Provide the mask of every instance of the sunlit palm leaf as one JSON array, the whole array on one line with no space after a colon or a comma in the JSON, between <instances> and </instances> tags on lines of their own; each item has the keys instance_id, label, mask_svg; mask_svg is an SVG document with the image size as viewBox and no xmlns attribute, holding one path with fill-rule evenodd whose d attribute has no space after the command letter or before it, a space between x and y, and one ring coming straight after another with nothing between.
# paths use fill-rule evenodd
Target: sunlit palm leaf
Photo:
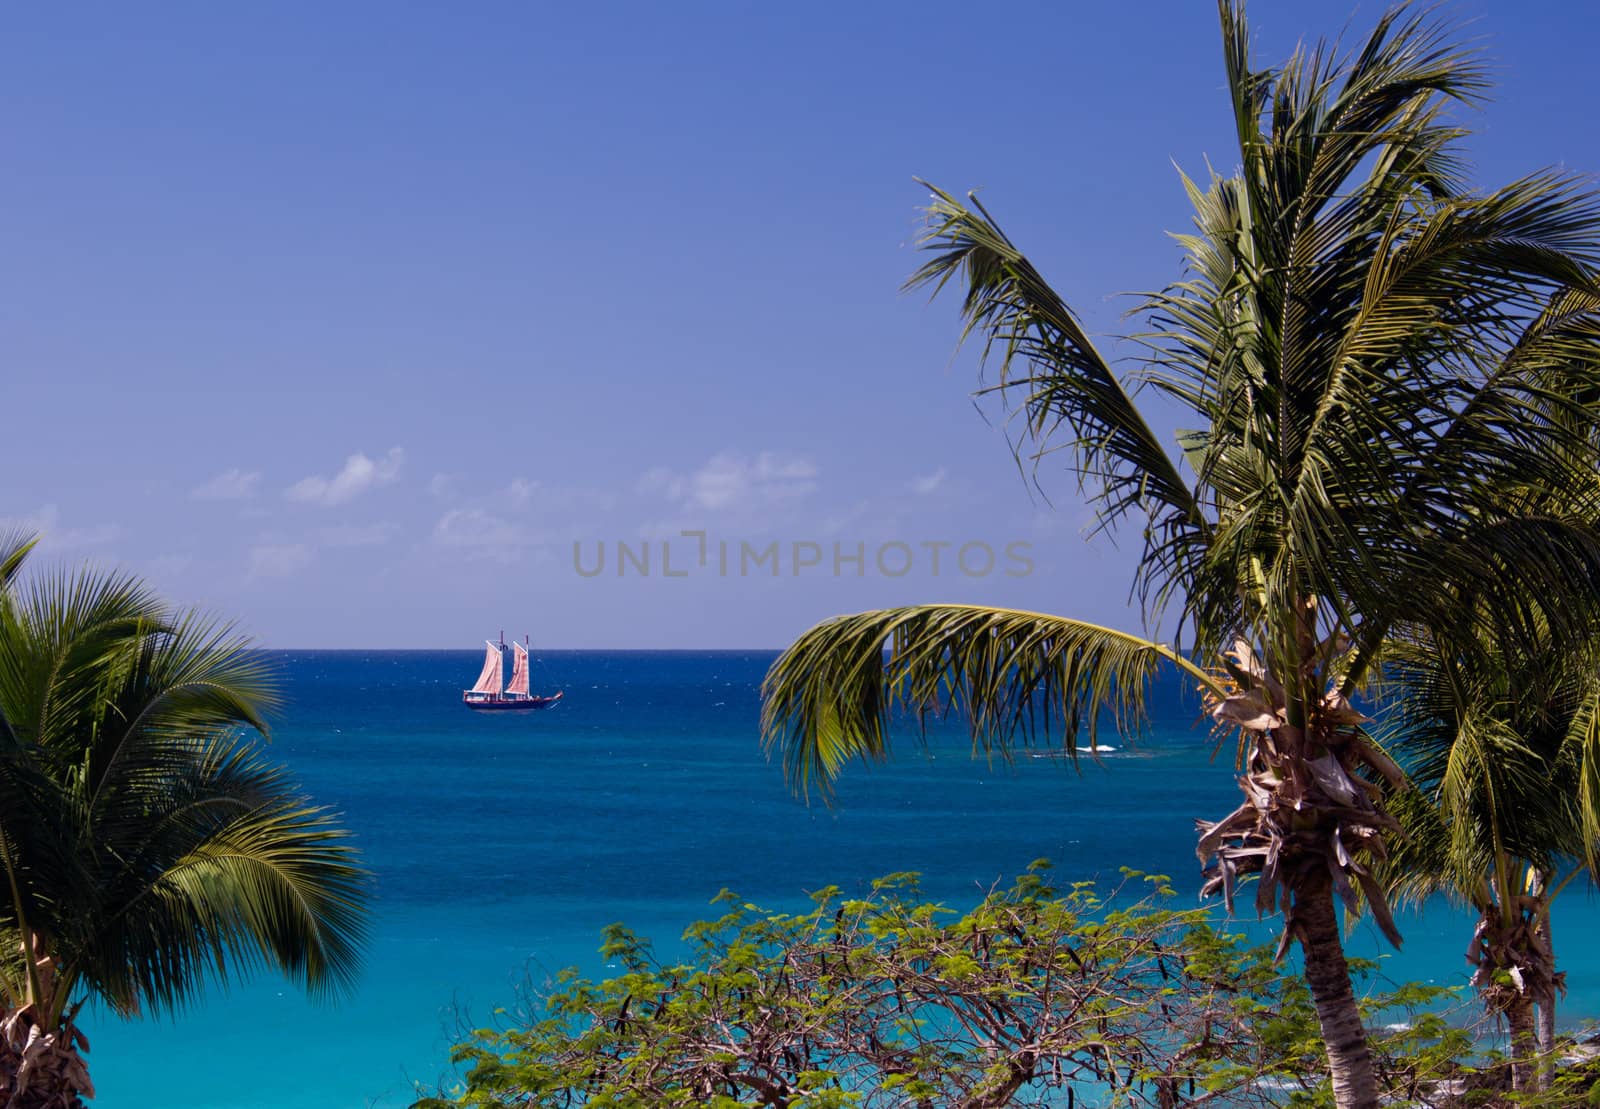
<instances>
[{"instance_id":1,"label":"sunlit palm leaf","mask_svg":"<svg viewBox=\"0 0 1600 1109\"><path fill-rule=\"evenodd\" d=\"M934 255L908 280L908 288L931 287L936 293L955 278L965 286L963 338L981 335L984 362L997 364L996 390L1023 415L1027 438L1035 444L1034 465L1061 450L1098 506L1100 526L1111 530L1129 512L1148 516L1160 541L1146 540L1146 555L1159 560L1177 549L1198 553L1208 522L1192 490L1122 383L1064 301L1009 239L974 195L968 206L935 187L920 247ZM1157 596L1179 568L1147 577L1151 596Z\"/></svg>"},{"instance_id":2,"label":"sunlit palm leaf","mask_svg":"<svg viewBox=\"0 0 1600 1109\"><path fill-rule=\"evenodd\" d=\"M28 531L15 529L0 533L0 593L10 586L30 552L36 547L40 537Z\"/></svg>"},{"instance_id":3,"label":"sunlit palm leaf","mask_svg":"<svg viewBox=\"0 0 1600 1109\"><path fill-rule=\"evenodd\" d=\"M842 616L811 629L779 657L764 680L763 734L797 790L830 792L832 780L850 759L881 760L889 753L890 735L897 719L916 720L954 709L969 719L974 742L983 750L1004 753L1015 743L1066 742L1068 754L1077 757L1072 738L1083 732L1094 743L1102 714L1108 714L1120 730L1136 728L1143 719L1147 681L1162 664L1173 664L1210 689L1215 679L1168 647L1143 638L1062 617L969 605L927 605Z\"/></svg>"}]
</instances>

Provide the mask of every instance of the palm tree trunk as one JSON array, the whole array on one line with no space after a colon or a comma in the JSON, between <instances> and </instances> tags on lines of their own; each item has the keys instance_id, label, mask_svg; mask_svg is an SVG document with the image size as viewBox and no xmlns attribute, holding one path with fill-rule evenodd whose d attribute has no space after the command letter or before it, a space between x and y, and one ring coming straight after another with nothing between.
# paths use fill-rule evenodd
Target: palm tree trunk
<instances>
[{"instance_id":1,"label":"palm tree trunk","mask_svg":"<svg viewBox=\"0 0 1600 1109\"><path fill-rule=\"evenodd\" d=\"M1306 980L1314 1002L1327 1054L1337 1109L1377 1109L1378 1087L1373 1061L1345 959L1331 883L1325 872L1311 874L1294 892L1293 916L1304 954Z\"/></svg>"},{"instance_id":2,"label":"palm tree trunk","mask_svg":"<svg viewBox=\"0 0 1600 1109\"><path fill-rule=\"evenodd\" d=\"M1539 1068L1543 1084L1547 1085L1554 1079L1556 1067L1555 1052L1555 1005L1553 997L1541 1001L1537 1004L1536 1013L1537 1022L1535 1030L1536 1044L1540 1059Z\"/></svg>"},{"instance_id":3,"label":"palm tree trunk","mask_svg":"<svg viewBox=\"0 0 1600 1109\"><path fill-rule=\"evenodd\" d=\"M1556 1077L1555 1041L1557 984L1553 982L1536 1003L1536 1043L1540 1058L1539 1069L1543 1085L1547 1087ZM1535 930L1535 937L1545 952L1549 953L1552 963L1552 973L1554 958L1549 899L1546 895L1541 904ZM1545 883L1541 880L1540 893L1544 893Z\"/></svg>"},{"instance_id":4,"label":"palm tree trunk","mask_svg":"<svg viewBox=\"0 0 1600 1109\"><path fill-rule=\"evenodd\" d=\"M1534 1056L1536 1047L1535 1038L1533 1001L1527 993L1521 991L1505 1010L1510 1030L1512 1066L1512 1086L1515 1091L1533 1091L1539 1088L1538 1076Z\"/></svg>"}]
</instances>

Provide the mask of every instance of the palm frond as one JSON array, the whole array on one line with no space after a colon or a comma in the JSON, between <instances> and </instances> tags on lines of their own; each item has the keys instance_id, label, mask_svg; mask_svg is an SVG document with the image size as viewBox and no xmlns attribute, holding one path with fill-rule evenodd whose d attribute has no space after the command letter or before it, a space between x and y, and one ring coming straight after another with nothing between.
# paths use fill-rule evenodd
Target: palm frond
<instances>
[{"instance_id":1,"label":"palm frond","mask_svg":"<svg viewBox=\"0 0 1600 1109\"><path fill-rule=\"evenodd\" d=\"M907 288L931 287L935 295L956 278L964 286L962 338L982 335L984 364L997 363L997 379L992 388L1022 416L1034 464L1062 449L1068 453L1070 466L1096 505L1100 527L1112 531L1130 511L1148 517L1146 553L1154 556L1205 532L1209 525L1192 490L1116 375L1070 309L973 194L968 205L929 185L933 195L926 209L927 227L919 245L934 255L907 281ZM1158 593L1168 574L1150 586ZM1163 542L1150 542L1152 532L1161 535Z\"/></svg>"},{"instance_id":2,"label":"palm frond","mask_svg":"<svg viewBox=\"0 0 1600 1109\"><path fill-rule=\"evenodd\" d=\"M199 772L157 813L137 845L129 844L124 866L104 876L108 899L88 948L96 954L79 967L101 993L125 1008L172 1009L192 998L206 981L243 976L262 963L298 980L314 994L332 995L353 986L367 929L365 902L371 883L348 836L332 814L309 803L278 768L263 763L255 744L224 741L208 745Z\"/></svg>"},{"instance_id":3,"label":"palm frond","mask_svg":"<svg viewBox=\"0 0 1600 1109\"><path fill-rule=\"evenodd\" d=\"M279 704L272 667L265 656L227 626L194 612L168 615L163 630L134 643L104 694L103 724L92 733L92 741L76 748L77 771L82 777L80 796L88 807L85 819L105 822L113 811L126 808L137 821L146 782L158 785L173 774L182 774L192 756L187 740L239 728L250 729L268 735L266 716Z\"/></svg>"},{"instance_id":4,"label":"palm frond","mask_svg":"<svg viewBox=\"0 0 1600 1109\"><path fill-rule=\"evenodd\" d=\"M40 536L23 529L12 529L0 533L0 593L5 593L18 574L27 557L38 544Z\"/></svg>"},{"instance_id":5,"label":"palm frond","mask_svg":"<svg viewBox=\"0 0 1600 1109\"><path fill-rule=\"evenodd\" d=\"M827 797L832 781L850 759L880 760L888 756L891 730L898 716L923 721L933 714L955 711L967 717L975 746L1004 755L1014 743L1069 739L1086 732L1093 746L1103 713L1123 732L1134 732L1144 721L1146 686L1158 667L1171 663L1213 691L1216 682L1204 669L1158 642L1064 617L967 605L925 605L842 616L812 628L776 659L763 684L763 739L769 754L777 753L793 788L805 795L814 787ZM1067 753L1076 759L1075 744L1066 743Z\"/></svg>"},{"instance_id":6,"label":"palm frond","mask_svg":"<svg viewBox=\"0 0 1600 1109\"><path fill-rule=\"evenodd\" d=\"M1572 716L1564 745L1568 766L1576 787L1574 791L1578 814L1579 856L1595 881L1600 884L1600 680L1596 680L1585 690Z\"/></svg>"},{"instance_id":7,"label":"palm frond","mask_svg":"<svg viewBox=\"0 0 1600 1109\"><path fill-rule=\"evenodd\" d=\"M37 535L22 529L13 529L0 534L0 609L8 609L12 603L11 585L31 552L40 540ZM0 741L9 745L16 743L16 735L9 720L5 714L4 708L0 705Z\"/></svg>"}]
</instances>

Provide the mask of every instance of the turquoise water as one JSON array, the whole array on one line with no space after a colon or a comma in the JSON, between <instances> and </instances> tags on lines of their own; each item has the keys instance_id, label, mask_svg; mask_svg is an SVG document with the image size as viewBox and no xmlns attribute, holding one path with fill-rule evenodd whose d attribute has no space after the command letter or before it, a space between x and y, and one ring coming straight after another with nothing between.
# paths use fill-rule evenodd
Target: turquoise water
<instances>
[{"instance_id":1,"label":"turquoise water","mask_svg":"<svg viewBox=\"0 0 1600 1109\"><path fill-rule=\"evenodd\" d=\"M599 929L619 919L668 948L723 886L775 908L803 904L804 891L832 883L851 889L892 871L921 870L929 894L963 904L1043 855L1055 861L1059 878L1115 878L1121 865L1170 874L1184 893L1199 888L1192 820L1225 814L1238 798L1226 754L1214 765L1193 705L1171 690L1147 740L1072 771L1060 758L1026 756L1009 765L973 760L959 726L934 728L926 753L909 733L888 766L850 768L833 810L796 801L757 746L758 687L771 653L554 653L535 669L534 685L563 687L567 698L557 710L507 717L471 715L458 700L481 666L481 652L300 652L281 655L288 702L272 746L318 800L343 812L377 878L373 941L357 993L333 1005L317 1005L277 978L212 991L203 1003L174 1018L121 1024L101 1014L89 1018L97 1109L182 1105L208 1109L317 1109L408 1105L414 1081L439 1081L455 1027L514 1003L519 982L570 964L600 973ZM1390 977L1464 983L1470 924L1459 914L1432 909L1405 921L1407 948L1384 971ZM1556 938L1569 980L1568 1016L1600 1015L1600 956L1579 939L1596 934L1600 913L1587 893L1569 893L1556 913ZM1361 925L1351 942L1363 954L1382 950L1371 926Z\"/></svg>"}]
</instances>

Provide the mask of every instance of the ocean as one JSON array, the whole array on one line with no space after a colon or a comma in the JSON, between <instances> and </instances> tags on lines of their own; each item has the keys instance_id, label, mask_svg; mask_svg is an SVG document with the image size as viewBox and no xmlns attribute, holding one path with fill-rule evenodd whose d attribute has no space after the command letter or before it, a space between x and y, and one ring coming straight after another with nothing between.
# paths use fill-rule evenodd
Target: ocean
<instances>
[{"instance_id":1,"label":"ocean","mask_svg":"<svg viewBox=\"0 0 1600 1109\"><path fill-rule=\"evenodd\" d=\"M1193 820L1221 817L1238 803L1230 748L1214 761L1196 704L1175 682L1158 690L1154 726L1139 742L1102 735L1116 749L1078 766L1036 749L1007 762L973 758L963 725L952 721L900 738L890 764L848 768L832 808L795 799L758 744L759 686L772 652L556 652L542 655L532 673L535 690L565 689L565 701L549 711L501 716L469 713L458 700L481 666L481 652L278 652L286 701L271 747L317 801L341 812L375 876L372 941L357 990L333 1003L316 1003L276 976L213 988L202 1001L176 1016L121 1022L101 1011L86 1014L97 1109L136 1109L180 1105L200 1109L397 1109L449 1077L448 1050L459 1028L487 1024L497 1008L515 1005L521 986L571 964L601 975L600 929L620 919L670 953L686 924L713 914L708 901L725 887L774 910L805 906L805 892L831 883L852 891L887 873L919 871L928 895L963 907L1042 856L1055 862L1057 879L1118 881L1120 866L1170 875L1184 897L1199 890ZM1385 956L1384 977L1465 985L1470 919L1441 905L1402 918L1406 950ZM1578 938L1595 935L1600 916L1592 894L1569 890L1556 909L1554 933L1569 989L1562 1023L1600 1014L1600 954ZM1376 957L1385 950L1370 923L1360 924L1349 942L1353 952Z\"/></svg>"}]
</instances>

